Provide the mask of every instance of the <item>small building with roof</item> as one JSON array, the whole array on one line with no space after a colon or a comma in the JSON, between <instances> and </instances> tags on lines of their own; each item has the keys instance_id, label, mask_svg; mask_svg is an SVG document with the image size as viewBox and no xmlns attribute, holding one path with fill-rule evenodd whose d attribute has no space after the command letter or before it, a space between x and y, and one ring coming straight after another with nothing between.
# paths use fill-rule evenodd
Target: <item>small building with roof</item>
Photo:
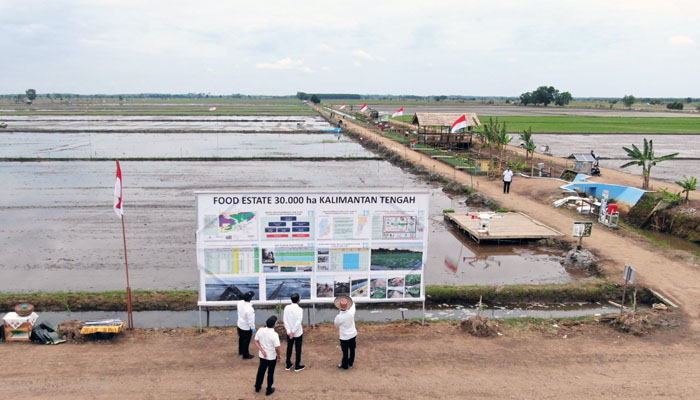
<instances>
[{"instance_id":1,"label":"small building with roof","mask_svg":"<svg viewBox=\"0 0 700 400\"><path fill-rule=\"evenodd\" d=\"M421 142L441 147L467 147L471 144L473 129L482 125L478 117L475 113L439 113L419 112L414 114L412 124L417 127L416 132ZM461 129L457 132L451 134L451 128L455 121L464 115L466 122L466 127Z\"/></svg>"}]
</instances>

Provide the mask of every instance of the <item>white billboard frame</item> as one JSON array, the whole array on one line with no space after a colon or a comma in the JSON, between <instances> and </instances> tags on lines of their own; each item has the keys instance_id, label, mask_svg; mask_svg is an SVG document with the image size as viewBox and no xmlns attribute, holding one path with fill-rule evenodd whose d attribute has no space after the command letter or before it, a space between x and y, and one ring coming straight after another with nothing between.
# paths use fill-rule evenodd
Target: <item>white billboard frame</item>
<instances>
[{"instance_id":1,"label":"white billboard frame","mask_svg":"<svg viewBox=\"0 0 700 400\"><path fill-rule=\"evenodd\" d=\"M334 278L347 276L348 292L352 291L352 278L367 279L367 296L351 296L356 303L378 303L425 302L425 267L428 259L427 248L430 218L429 213L430 190L424 189L345 190L339 191L314 190L243 190L195 191L197 221L196 240L197 266L199 274L198 307L226 307L235 306L239 300L217 301L207 300L206 278L223 276L244 278L258 276L258 299L262 296L269 278L302 276L309 277L309 298L300 301L305 304L332 304L335 295L330 297L318 297L316 284L319 277ZM254 216L241 216L256 219L256 230L236 234L250 236L245 240L226 239L219 245L211 243L217 241L216 235L210 237L209 244L205 238L205 214L215 212L219 215L225 211L252 212ZM311 271L297 272L264 272L263 255L264 246L273 247L278 244L281 249L294 247L297 242L303 247L313 246L313 266ZM205 267L205 250L214 251L218 248L236 250L240 248L252 248L257 272L218 274L208 272ZM420 245L421 257L420 269L372 270L370 264L373 245L397 246L404 243L413 250ZM361 244L361 250L367 249L365 270L319 271L319 249L335 249L342 253L343 245ZM335 220L333 213L351 215L361 213L367 226L363 232L364 237L319 239L319 219ZM309 228L309 238L262 239L267 232L260 223L262 219L284 218L286 214L312 219L312 226L299 222ZM405 276L420 274L420 292L418 297L388 298L389 276L403 277L404 297L406 289ZM380 218L384 221L389 213L414 216L415 233L398 233L396 238L384 238L394 235L393 231L385 232L386 222L376 231L373 222ZM387 277L387 298L370 298L371 276ZM264 300L253 300L253 304L266 306L290 303L289 297L269 300L266 292ZM337 205L334 200L360 200L359 204L351 202ZM201 202L205 197L211 202L220 204L205 206ZM322 198L332 202L322 205L317 202ZM289 204L286 199L299 201L303 198L304 202ZM360 264L360 258L353 255L353 262ZM275 204L276 199L282 199L286 202ZM316 203L306 203L310 199L316 199ZM240 209L244 204L248 211ZM374 238L381 233L382 238ZM235 261L237 267L241 261Z\"/></svg>"}]
</instances>

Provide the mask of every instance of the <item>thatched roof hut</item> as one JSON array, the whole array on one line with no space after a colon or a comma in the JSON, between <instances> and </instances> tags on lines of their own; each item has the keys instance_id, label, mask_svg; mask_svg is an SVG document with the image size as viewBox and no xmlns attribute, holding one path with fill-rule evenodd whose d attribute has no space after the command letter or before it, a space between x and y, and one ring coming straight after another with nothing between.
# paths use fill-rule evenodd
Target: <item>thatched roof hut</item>
<instances>
[{"instance_id":1,"label":"thatched roof hut","mask_svg":"<svg viewBox=\"0 0 700 400\"><path fill-rule=\"evenodd\" d=\"M463 115L465 115L467 123L467 127L469 128L482 125L480 121L475 113L426 113L420 112L413 115L412 124L417 125L420 127L438 129L446 128L449 129L455 121Z\"/></svg>"}]
</instances>

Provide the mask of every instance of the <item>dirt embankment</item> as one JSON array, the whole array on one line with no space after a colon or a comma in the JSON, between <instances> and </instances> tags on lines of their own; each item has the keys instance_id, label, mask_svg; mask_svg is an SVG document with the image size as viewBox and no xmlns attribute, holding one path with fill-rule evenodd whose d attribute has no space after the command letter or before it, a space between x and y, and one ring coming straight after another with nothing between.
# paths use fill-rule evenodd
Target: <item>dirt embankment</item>
<instances>
[{"instance_id":1,"label":"dirt embankment","mask_svg":"<svg viewBox=\"0 0 700 400\"><path fill-rule=\"evenodd\" d=\"M683 330L671 330L665 333L641 337L620 333L608 326L551 320L538 323L499 325L500 336L479 338L462 331L457 323L446 322L430 324L402 323L358 325L358 344L354 368L347 371L337 369L341 355L336 328L331 325L322 325L315 329L305 327L302 361L308 369L299 373L284 370L282 361L277 364L275 375L276 398L326 399L330 398L437 399L494 398L502 399L607 398L695 398L700 391L700 348L697 337ZM15 398L30 399L38 398L67 399L85 398L106 399L247 399L265 397L253 391L258 359L243 361L237 354L235 328L209 329L200 335L195 329L165 329L128 331L111 341L45 346L15 343L0 344L0 352L9 365L1 374L0 387ZM283 355L287 344L282 343Z\"/></svg>"},{"instance_id":2,"label":"dirt embankment","mask_svg":"<svg viewBox=\"0 0 700 400\"><path fill-rule=\"evenodd\" d=\"M664 252L639 242L637 238L619 234L601 225L596 225L592 236L584 240L584 246L600 257L599 268L610 277L613 282L622 282L621 274L625 264L633 265L637 270L638 283L656 289L673 302L680 305L692 317L689 321L694 329L700 330L700 288L696 283L700 278L700 268L687 261L670 257ZM477 190L494 199L503 207L511 210L523 212L540 221L562 232L571 232L573 224L579 217L563 209L555 209L551 204L552 197L559 192L560 182L551 180L528 179L520 177L514 178L509 195L503 194L501 181L479 176L474 176L456 170L451 166L408 148L378 133L345 119L344 124L346 128L361 136L363 140L378 143L414 164L466 186L473 186ZM603 171L605 182L633 186L639 183L639 177L612 170ZM537 155L550 162L566 162L559 158ZM329 113L316 109L327 118ZM514 151L523 151L511 146ZM657 180L651 184L660 184ZM697 192L692 195L700 196Z\"/></svg>"}]
</instances>

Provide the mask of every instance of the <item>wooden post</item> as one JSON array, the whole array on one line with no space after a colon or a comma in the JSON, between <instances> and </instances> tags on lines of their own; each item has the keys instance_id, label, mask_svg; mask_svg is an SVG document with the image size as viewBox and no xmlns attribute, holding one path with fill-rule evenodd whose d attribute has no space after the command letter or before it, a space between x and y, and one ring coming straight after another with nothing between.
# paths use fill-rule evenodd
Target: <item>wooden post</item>
<instances>
[{"instance_id":1,"label":"wooden post","mask_svg":"<svg viewBox=\"0 0 700 400\"><path fill-rule=\"evenodd\" d=\"M625 298L627 286L627 280L625 280L623 291L622 301L620 307L620 314L622 314L623 313Z\"/></svg>"}]
</instances>

